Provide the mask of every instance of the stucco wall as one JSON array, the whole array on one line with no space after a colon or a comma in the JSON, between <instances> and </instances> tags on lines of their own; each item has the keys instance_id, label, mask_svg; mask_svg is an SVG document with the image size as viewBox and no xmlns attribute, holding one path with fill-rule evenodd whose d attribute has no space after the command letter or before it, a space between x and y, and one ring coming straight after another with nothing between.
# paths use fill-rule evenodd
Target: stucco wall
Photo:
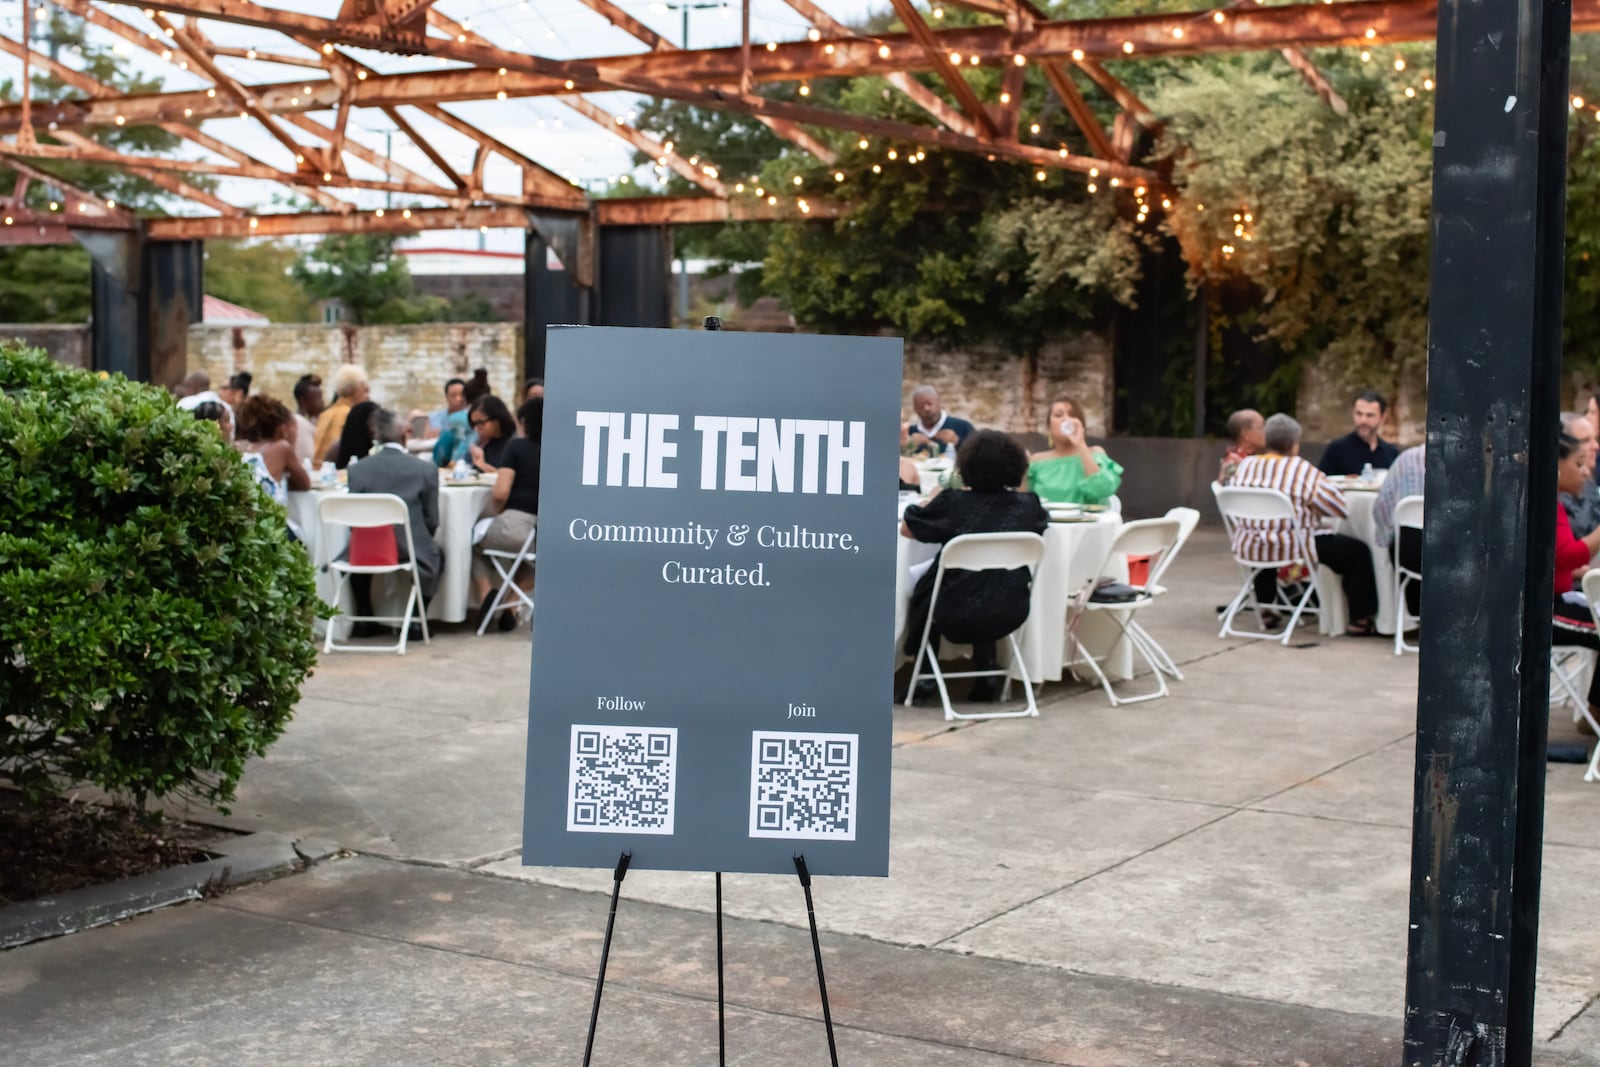
<instances>
[{"instance_id":1,"label":"stucco wall","mask_svg":"<svg viewBox=\"0 0 1600 1067\"><path fill-rule=\"evenodd\" d=\"M473 369L484 367L497 394L508 397L518 396L523 352L521 327L514 324L438 324L409 326L368 326L291 324L250 327L194 326L189 331L188 369L208 372L215 388L237 371L248 370L254 375L253 392L264 392L290 403L294 382L304 373L320 374L326 385L341 362L362 365L369 377L374 400L404 413L414 407L429 410L442 406L442 384L450 377L469 377Z\"/></svg>"}]
</instances>

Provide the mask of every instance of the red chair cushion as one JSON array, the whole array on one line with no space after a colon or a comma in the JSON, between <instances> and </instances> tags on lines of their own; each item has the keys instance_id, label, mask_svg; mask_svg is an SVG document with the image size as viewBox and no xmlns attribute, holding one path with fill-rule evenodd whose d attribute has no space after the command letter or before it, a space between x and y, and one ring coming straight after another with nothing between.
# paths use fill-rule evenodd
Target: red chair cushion
<instances>
[{"instance_id":1,"label":"red chair cushion","mask_svg":"<svg viewBox=\"0 0 1600 1067\"><path fill-rule=\"evenodd\" d=\"M391 525L373 527L352 527L348 562L355 566L393 566L399 563L397 540Z\"/></svg>"}]
</instances>

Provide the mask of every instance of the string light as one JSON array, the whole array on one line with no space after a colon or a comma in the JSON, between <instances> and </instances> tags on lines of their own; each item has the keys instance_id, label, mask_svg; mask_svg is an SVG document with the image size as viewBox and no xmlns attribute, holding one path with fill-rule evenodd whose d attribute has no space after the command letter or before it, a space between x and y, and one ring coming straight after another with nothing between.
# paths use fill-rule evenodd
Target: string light
<instances>
[{"instance_id":1,"label":"string light","mask_svg":"<svg viewBox=\"0 0 1600 1067\"><path fill-rule=\"evenodd\" d=\"M874 164L871 169L873 174L882 174L882 167L878 164Z\"/></svg>"},{"instance_id":2,"label":"string light","mask_svg":"<svg viewBox=\"0 0 1600 1067\"><path fill-rule=\"evenodd\" d=\"M980 57L975 54L969 56L968 59L969 65L974 66L978 66L980 62Z\"/></svg>"},{"instance_id":3,"label":"string light","mask_svg":"<svg viewBox=\"0 0 1600 1067\"><path fill-rule=\"evenodd\" d=\"M379 218L384 217L385 213L385 209L381 208L377 208L375 212L375 216Z\"/></svg>"},{"instance_id":4,"label":"string light","mask_svg":"<svg viewBox=\"0 0 1600 1067\"><path fill-rule=\"evenodd\" d=\"M798 187L803 185L803 178L799 175L795 175L792 180L793 184Z\"/></svg>"},{"instance_id":5,"label":"string light","mask_svg":"<svg viewBox=\"0 0 1600 1067\"><path fill-rule=\"evenodd\" d=\"M410 209L409 208L402 210L402 217L406 219L411 218L412 213Z\"/></svg>"},{"instance_id":6,"label":"string light","mask_svg":"<svg viewBox=\"0 0 1600 1067\"><path fill-rule=\"evenodd\" d=\"M1428 91L1432 91L1435 86L1433 79L1429 78L1424 79L1423 86L1424 90Z\"/></svg>"},{"instance_id":7,"label":"string light","mask_svg":"<svg viewBox=\"0 0 1600 1067\"><path fill-rule=\"evenodd\" d=\"M798 91L802 97L808 97L811 91L809 85L806 83L802 83Z\"/></svg>"},{"instance_id":8,"label":"string light","mask_svg":"<svg viewBox=\"0 0 1600 1067\"><path fill-rule=\"evenodd\" d=\"M898 159L898 153L894 148L887 151L887 158L891 161Z\"/></svg>"},{"instance_id":9,"label":"string light","mask_svg":"<svg viewBox=\"0 0 1600 1067\"><path fill-rule=\"evenodd\" d=\"M1041 132L1041 127L1039 123L1035 122L1029 125L1030 133L1036 135Z\"/></svg>"},{"instance_id":10,"label":"string light","mask_svg":"<svg viewBox=\"0 0 1600 1067\"><path fill-rule=\"evenodd\" d=\"M1037 181L1042 183L1047 180L1048 175L1046 171L1041 169L1036 172L1035 176Z\"/></svg>"},{"instance_id":11,"label":"string light","mask_svg":"<svg viewBox=\"0 0 1600 1067\"><path fill-rule=\"evenodd\" d=\"M1226 16L1222 11L1217 11L1213 13L1213 21L1218 24L1225 22Z\"/></svg>"},{"instance_id":12,"label":"string light","mask_svg":"<svg viewBox=\"0 0 1600 1067\"><path fill-rule=\"evenodd\" d=\"M1371 56L1370 52L1364 49L1360 54L1360 58L1363 63L1367 63L1370 62Z\"/></svg>"},{"instance_id":13,"label":"string light","mask_svg":"<svg viewBox=\"0 0 1600 1067\"><path fill-rule=\"evenodd\" d=\"M878 54L881 59L890 59L891 51L888 45L880 45L878 49Z\"/></svg>"},{"instance_id":14,"label":"string light","mask_svg":"<svg viewBox=\"0 0 1600 1067\"><path fill-rule=\"evenodd\" d=\"M952 65L960 65L962 61L962 54L958 52L951 52L949 58Z\"/></svg>"},{"instance_id":15,"label":"string light","mask_svg":"<svg viewBox=\"0 0 1600 1067\"><path fill-rule=\"evenodd\" d=\"M1182 28L1175 28L1171 31L1173 38L1181 40L1184 36L1184 32Z\"/></svg>"},{"instance_id":16,"label":"string light","mask_svg":"<svg viewBox=\"0 0 1600 1067\"><path fill-rule=\"evenodd\" d=\"M1026 65L1027 61L1026 57L1019 53L1013 55L1013 63L1018 67L1022 67Z\"/></svg>"},{"instance_id":17,"label":"string light","mask_svg":"<svg viewBox=\"0 0 1600 1067\"><path fill-rule=\"evenodd\" d=\"M1393 63L1394 68L1397 72L1406 70L1406 64L1404 58L1397 57Z\"/></svg>"},{"instance_id":18,"label":"string light","mask_svg":"<svg viewBox=\"0 0 1600 1067\"><path fill-rule=\"evenodd\" d=\"M1134 50L1134 44L1130 41L1125 41L1121 47L1124 54L1132 54Z\"/></svg>"},{"instance_id":19,"label":"string light","mask_svg":"<svg viewBox=\"0 0 1600 1067\"><path fill-rule=\"evenodd\" d=\"M773 41L769 41L765 46L767 51L771 52L775 52L777 48L777 43Z\"/></svg>"},{"instance_id":20,"label":"string light","mask_svg":"<svg viewBox=\"0 0 1600 1067\"><path fill-rule=\"evenodd\" d=\"M1075 62L1082 62L1086 56L1082 49L1074 49L1071 54L1072 58Z\"/></svg>"},{"instance_id":21,"label":"string light","mask_svg":"<svg viewBox=\"0 0 1600 1067\"><path fill-rule=\"evenodd\" d=\"M835 46L830 43L824 47L825 54L831 55L835 53Z\"/></svg>"},{"instance_id":22,"label":"string light","mask_svg":"<svg viewBox=\"0 0 1600 1067\"><path fill-rule=\"evenodd\" d=\"M858 149L865 150L869 148L869 142L867 138L861 138L858 142Z\"/></svg>"},{"instance_id":23,"label":"string light","mask_svg":"<svg viewBox=\"0 0 1600 1067\"><path fill-rule=\"evenodd\" d=\"M1001 92L999 99L1001 104L1009 104L1011 100L1011 94L1008 92Z\"/></svg>"},{"instance_id":24,"label":"string light","mask_svg":"<svg viewBox=\"0 0 1600 1067\"><path fill-rule=\"evenodd\" d=\"M255 218L251 218L249 221L249 226L252 230L258 228L259 224L259 220Z\"/></svg>"},{"instance_id":25,"label":"string light","mask_svg":"<svg viewBox=\"0 0 1600 1067\"><path fill-rule=\"evenodd\" d=\"M944 13L942 6L935 6L932 11L932 16L936 19L943 19Z\"/></svg>"},{"instance_id":26,"label":"string light","mask_svg":"<svg viewBox=\"0 0 1600 1067\"><path fill-rule=\"evenodd\" d=\"M836 171L834 174L834 178L836 182L841 182L845 181L845 174L841 171Z\"/></svg>"},{"instance_id":27,"label":"string light","mask_svg":"<svg viewBox=\"0 0 1600 1067\"><path fill-rule=\"evenodd\" d=\"M814 27L807 31L807 37L812 43L819 41L821 36L820 31Z\"/></svg>"},{"instance_id":28,"label":"string light","mask_svg":"<svg viewBox=\"0 0 1600 1067\"><path fill-rule=\"evenodd\" d=\"M1097 183L1091 182L1086 185L1087 190L1091 195L1098 191Z\"/></svg>"},{"instance_id":29,"label":"string light","mask_svg":"<svg viewBox=\"0 0 1600 1067\"><path fill-rule=\"evenodd\" d=\"M1404 95L1408 98L1414 98L1416 95L1416 90L1412 87L1407 86L1404 91Z\"/></svg>"},{"instance_id":30,"label":"string light","mask_svg":"<svg viewBox=\"0 0 1600 1067\"><path fill-rule=\"evenodd\" d=\"M1574 110L1582 109L1584 105L1584 99L1580 96L1574 95L1571 100L1571 105Z\"/></svg>"}]
</instances>

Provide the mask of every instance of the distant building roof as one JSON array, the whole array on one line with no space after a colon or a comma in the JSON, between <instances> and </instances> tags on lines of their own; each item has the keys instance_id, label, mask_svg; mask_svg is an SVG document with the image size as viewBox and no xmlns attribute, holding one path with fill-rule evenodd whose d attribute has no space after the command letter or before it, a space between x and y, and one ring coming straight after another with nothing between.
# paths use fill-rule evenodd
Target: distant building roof
<instances>
[{"instance_id":1,"label":"distant building roof","mask_svg":"<svg viewBox=\"0 0 1600 1067\"><path fill-rule=\"evenodd\" d=\"M267 325L270 320L264 315L251 309L245 308L206 293L203 298L203 323L209 325Z\"/></svg>"},{"instance_id":2,"label":"distant building roof","mask_svg":"<svg viewBox=\"0 0 1600 1067\"><path fill-rule=\"evenodd\" d=\"M405 258L409 272L415 276L447 276L496 274L519 275L524 273L524 255L519 252L457 249L434 247L399 248L398 253Z\"/></svg>"}]
</instances>

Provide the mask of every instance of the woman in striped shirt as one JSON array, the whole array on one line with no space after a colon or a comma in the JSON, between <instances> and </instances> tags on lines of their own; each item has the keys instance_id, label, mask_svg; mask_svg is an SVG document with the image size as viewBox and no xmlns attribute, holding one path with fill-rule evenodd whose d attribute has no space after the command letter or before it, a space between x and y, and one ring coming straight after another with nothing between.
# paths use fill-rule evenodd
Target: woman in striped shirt
<instances>
[{"instance_id":1,"label":"woman in striped shirt","mask_svg":"<svg viewBox=\"0 0 1600 1067\"><path fill-rule=\"evenodd\" d=\"M1277 490L1287 496L1295 508L1297 520L1240 520L1234 525L1233 550L1240 559L1265 563L1301 556L1298 542L1303 535L1308 564L1324 564L1341 576L1350 621L1345 633L1356 637L1376 634L1377 594L1371 554L1365 543L1347 535L1317 531L1322 518L1345 518L1349 511L1342 491L1312 464L1299 457L1301 426L1294 418L1279 412L1265 421L1265 453L1243 459L1230 482L1234 488L1261 488ZM1268 606L1277 602L1277 570L1266 566L1255 573L1255 592L1263 626L1270 629L1282 620Z\"/></svg>"}]
</instances>

